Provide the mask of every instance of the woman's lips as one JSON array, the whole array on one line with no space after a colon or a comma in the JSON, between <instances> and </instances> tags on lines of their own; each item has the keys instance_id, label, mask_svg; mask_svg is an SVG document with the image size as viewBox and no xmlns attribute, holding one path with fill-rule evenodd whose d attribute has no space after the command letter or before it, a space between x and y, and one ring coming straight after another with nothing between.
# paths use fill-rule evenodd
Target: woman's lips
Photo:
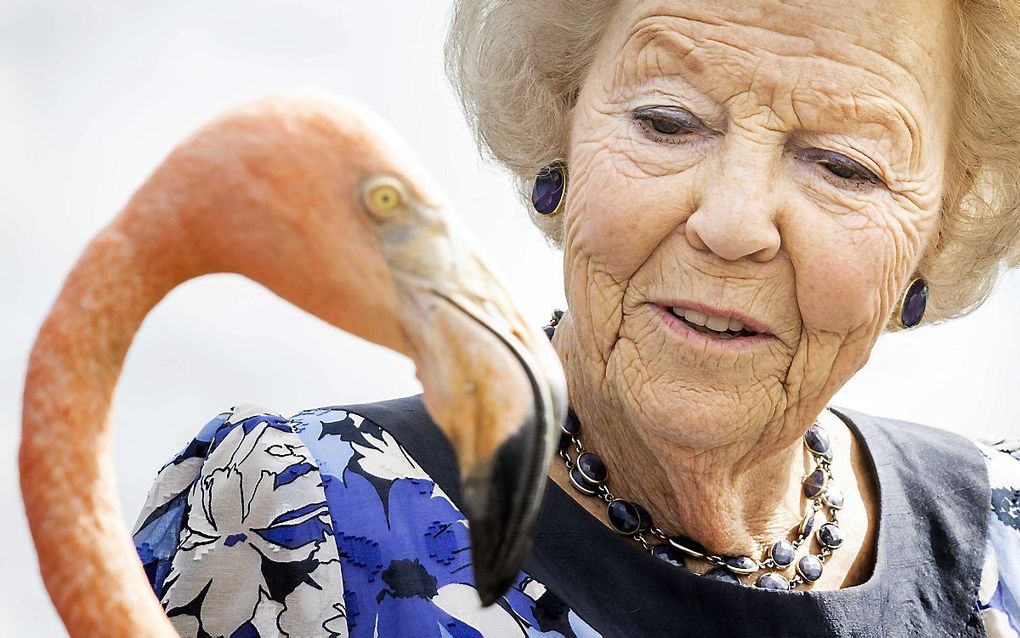
<instances>
[{"instance_id":1,"label":"woman's lips","mask_svg":"<svg viewBox=\"0 0 1020 638\"><path fill-rule=\"evenodd\" d=\"M763 332L748 336L736 336L728 338L716 336L710 333L699 330L673 314L668 307L650 303L650 305L670 330L693 345L730 350L742 350L757 347L772 338L771 334Z\"/></svg>"},{"instance_id":2,"label":"woman's lips","mask_svg":"<svg viewBox=\"0 0 1020 638\"><path fill-rule=\"evenodd\" d=\"M686 311L692 310L709 317L721 317L739 321L748 330L755 333L772 334L772 329L762 321L737 310L723 309L685 300L668 299L666 300L658 300L653 303L668 310L673 309L682 309ZM700 320L694 323L701 323Z\"/></svg>"}]
</instances>

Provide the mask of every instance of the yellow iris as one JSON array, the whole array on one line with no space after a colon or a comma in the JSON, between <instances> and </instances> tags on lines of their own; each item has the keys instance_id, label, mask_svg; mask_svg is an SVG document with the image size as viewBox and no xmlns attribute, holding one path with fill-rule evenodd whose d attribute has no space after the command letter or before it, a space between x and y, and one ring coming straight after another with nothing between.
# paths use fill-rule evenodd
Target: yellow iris
<instances>
[{"instance_id":1,"label":"yellow iris","mask_svg":"<svg viewBox=\"0 0 1020 638\"><path fill-rule=\"evenodd\" d=\"M395 210L402 202L402 197L400 192L395 185L383 183L370 187L365 196L367 206L372 213L377 215L384 216Z\"/></svg>"}]
</instances>

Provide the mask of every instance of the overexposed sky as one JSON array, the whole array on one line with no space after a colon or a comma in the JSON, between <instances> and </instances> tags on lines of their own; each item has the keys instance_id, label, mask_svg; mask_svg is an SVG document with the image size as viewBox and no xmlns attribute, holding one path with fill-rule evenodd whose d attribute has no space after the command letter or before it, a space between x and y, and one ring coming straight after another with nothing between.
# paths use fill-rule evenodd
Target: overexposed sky
<instances>
[{"instance_id":1,"label":"overexposed sky","mask_svg":"<svg viewBox=\"0 0 1020 638\"><path fill-rule=\"evenodd\" d=\"M528 221L506 175L481 161L443 74L441 49L449 4L448 0L378 0L372 3L334 0L208 1L190 0L0 0L0 296L4 330L0 345L0 430L11 444L0 460L0 502L10 521L0 529L0 635L61 636L62 631L38 577L17 486L16 456L25 361L35 334L69 269L90 238L105 225L174 144L217 112L245 100L294 87L317 86L365 102L393 124L427 166L531 320L543 324L552 308L562 306L561 262ZM115 404L117 476L127 524L133 522L156 470L215 414L239 402L258 402L286 415L309 407L376 400L420 391L408 360L335 330L236 275L214 275L190 282L171 293L146 320L128 357ZM1012 398L1020 373L1020 347L1011 322L1020 315L1020 278L1008 277L985 308L955 323L881 338L868 365L834 399L833 404L943 427L963 433L1020 433Z\"/></svg>"}]
</instances>

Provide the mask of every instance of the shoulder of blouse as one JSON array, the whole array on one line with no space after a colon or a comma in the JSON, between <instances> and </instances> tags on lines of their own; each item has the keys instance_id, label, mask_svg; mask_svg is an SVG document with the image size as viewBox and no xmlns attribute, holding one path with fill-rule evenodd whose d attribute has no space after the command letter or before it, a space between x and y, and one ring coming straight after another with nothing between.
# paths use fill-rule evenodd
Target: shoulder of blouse
<instances>
[{"instance_id":1,"label":"shoulder of blouse","mask_svg":"<svg viewBox=\"0 0 1020 638\"><path fill-rule=\"evenodd\" d=\"M1020 439L978 439L973 440L986 460L990 489L989 522L985 560L976 604L982 616L988 635L994 638L1020 638Z\"/></svg>"},{"instance_id":2,"label":"shoulder of blouse","mask_svg":"<svg viewBox=\"0 0 1020 638\"><path fill-rule=\"evenodd\" d=\"M352 622L347 609L352 592L345 591L340 558L341 549L356 564L381 558L375 552L394 519L383 505L376 488L407 478L388 494L393 509L406 519L463 518L445 498L438 486L387 429L345 407L333 406L302 411L288 418L257 404L240 404L213 417L184 448L159 470L134 527L133 540L149 581L177 632L182 636L241 635L347 636ZM455 569L468 560L463 550L450 562ZM412 507L424 493L431 508Z\"/></svg>"},{"instance_id":3,"label":"shoulder of blouse","mask_svg":"<svg viewBox=\"0 0 1020 638\"><path fill-rule=\"evenodd\" d=\"M290 420L257 405L243 403L217 415L203 427L195 438L159 471L133 530L135 546L151 585L178 633L183 636L220 635L347 635L340 561L318 466Z\"/></svg>"},{"instance_id":4,"label":"shoulder of blouse","mask_svg":"<svg viewBox=\"0 0 1020 638\"><path fill-rule=\"evenodd\" d=\"M160 470L135 526L134 541L152 587L180 636L237 635L343 636L376 623L447 625L475 635L525 636L523 626L542 626L543 605L564 605L524 571L505 597L506 604L482 609L470 578L467 521L430 472L447 472L451 451L441 449L441 432L427 424L419 396L356 406L334 406L307 410L286 418L254 405L237 406L214 417L185 448ZM571 610L558 610L577 636L598 636ZM434 586L426 602L404 590L421 588L423 564ZM403 635L400 629L385 635Z\"/></svg>"}]
</instances>

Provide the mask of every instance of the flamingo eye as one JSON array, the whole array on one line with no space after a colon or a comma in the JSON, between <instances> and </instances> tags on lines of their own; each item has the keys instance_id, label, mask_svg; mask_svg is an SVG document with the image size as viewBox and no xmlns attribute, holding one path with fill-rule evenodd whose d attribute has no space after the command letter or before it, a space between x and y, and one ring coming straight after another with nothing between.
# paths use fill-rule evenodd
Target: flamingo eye
<instances>
[{"instance_id":1,"label":"flamingo eye","mask_svg":"<svg viewBox=\"0 0 1020 638\"><path fill-rule=\"evenodd\" d=\"M369 185L364 192L364 198L365 204L369 211L378 217L389 217L403 203L403 199L400 189L388 179L379 183Z\"/></svg>"}]
</instances>

